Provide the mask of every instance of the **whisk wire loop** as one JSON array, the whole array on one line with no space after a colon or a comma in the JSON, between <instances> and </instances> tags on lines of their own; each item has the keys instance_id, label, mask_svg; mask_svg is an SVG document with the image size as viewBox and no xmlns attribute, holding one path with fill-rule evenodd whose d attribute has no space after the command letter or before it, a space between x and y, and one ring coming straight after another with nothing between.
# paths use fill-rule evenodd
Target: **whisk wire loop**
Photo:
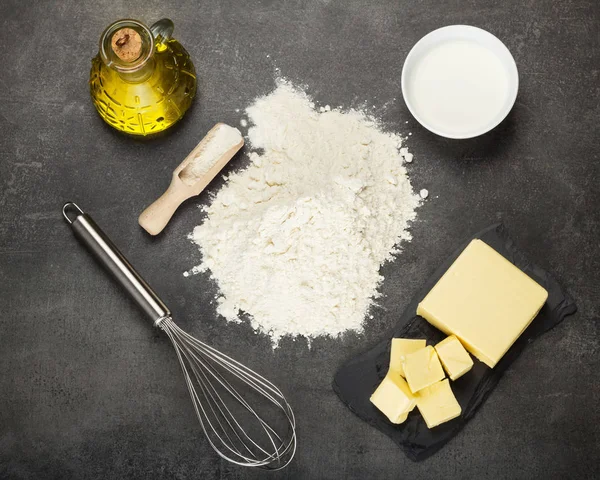
<instances>
[{"instance_id":1,"label":"whisk wire loop","mask_svg":"<svg viewBox=\"0 0 600 480\"><path fill-rule=\"evenodd\" d=\"M160 322L159 326L168 336L175 349L194 408L200 424L212 448L224 459L238 465L260 467L272 470L278 470L288 465L295 454L296 446L295 418L292 410L280 390L272 383L246 366L195 338L179 328L171 318L166 318ZM286 434L280 432L257 412L224 375L229 373L233 378L248 385L261 396L283 413L283 417L286 421ZM261 439L248 433L228 406L228 400L241 406L255 422L255 427L260 427Z\"/></svg>"}]
</instances>

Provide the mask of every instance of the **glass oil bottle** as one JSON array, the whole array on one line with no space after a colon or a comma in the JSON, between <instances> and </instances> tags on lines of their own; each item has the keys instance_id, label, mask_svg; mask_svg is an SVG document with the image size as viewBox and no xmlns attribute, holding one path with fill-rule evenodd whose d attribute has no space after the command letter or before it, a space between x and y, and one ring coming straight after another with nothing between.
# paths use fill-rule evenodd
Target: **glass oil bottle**
<instances>
[{"instance_id":1,"label":"glass oil bottle","mask_svg":"<svg viewBox=\"0 0 600 480\"><path fill-rule=\"evenodd\" d=\"M125 133L138 136L151 135L165 130L181 119L192 103L195 96L197 83L195 69L188 53L179 42L171 37L174 27L172 21L168 19L160 20L149 28L139 21L126 19L111 24L102 34L99 53L92 61L92 67L90 75L90 89L93 102L100 116L111 126Z\"/></svg>"}]
</instances>

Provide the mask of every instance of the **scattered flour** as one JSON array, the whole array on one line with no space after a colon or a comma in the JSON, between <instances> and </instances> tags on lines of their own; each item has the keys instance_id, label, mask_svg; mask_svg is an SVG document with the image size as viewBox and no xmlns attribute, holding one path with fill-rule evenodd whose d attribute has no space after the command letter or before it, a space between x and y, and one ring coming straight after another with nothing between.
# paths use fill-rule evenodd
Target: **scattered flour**
<instances>
[{"instance_id":1,"label":"scattered flour","mask_svg":"<svg viewBox=\"0 0 600 480\"><path fill-rule=\"evenodd\" d=\"M410 240L409 225L421 200L413 191L403 163L412 160L407 151L399 152L403 140L399 135L383 131L377 122L360 111L352 110L344 112L325 107L317 111L311 99L304 93L285 81L281 81L272 93L255 101L246 111L251 125L247 136L254 151L250 154L251 165L246 169L230 175L225 186L217 193L208 207L205 221L195 228L190 238L200 247L203 263L192 269L193 273L209 270L219 286L218 312L230 321L239 321L240 312L248 314L254 329L269 333L276 344L283 335L304 335L309 339L321 335L336 335L348 329L360 330L370 306L379 295L377 289L383 278L379 272L380 266L399 252L398 242Z\"/></svg>"},{"instance_id":2,"label":"scattered flour","mask_svg":"<svg viewBox=\"0 0 600 480\"><path fill-rule=\"evenodd\" d=\"M412 163L413 159L413 154L407 151L409 150L405 147L403 147L399 149L401 155L406 163Z\"/></svg>"}]
</instances>

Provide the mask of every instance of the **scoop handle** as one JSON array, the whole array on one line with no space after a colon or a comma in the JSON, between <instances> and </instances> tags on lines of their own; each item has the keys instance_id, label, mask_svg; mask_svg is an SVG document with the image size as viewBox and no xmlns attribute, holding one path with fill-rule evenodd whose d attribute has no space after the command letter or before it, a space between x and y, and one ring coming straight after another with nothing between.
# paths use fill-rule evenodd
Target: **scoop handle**
<instances>
[{"instance_id":1,"label":"scoop handle","mask_svg":"<svg viewBox=\"0 0 600 480\"><path fill-rule=\"evenodd\" d=\"M152 235L157 235L164 229L182 202L194 195L189 189L178 187L174 180L163 194L140 214L138 221L139 225Z\"/></svg>"},{"instance_id":2,"label":"scoop handle","mask_svg":"<svg viewBox=\"0 0 600 480\"><path fill-rule=\"evenodd\" d=\"M71 226L76 237L84 244L95 259L112 274L117 281L129 294L134 301L157 326L162 320L171 316L170 311L157 295L138 273L97 224L74 203L68 202L63 207L63 216Z\"/></svg>"}]
</instances>

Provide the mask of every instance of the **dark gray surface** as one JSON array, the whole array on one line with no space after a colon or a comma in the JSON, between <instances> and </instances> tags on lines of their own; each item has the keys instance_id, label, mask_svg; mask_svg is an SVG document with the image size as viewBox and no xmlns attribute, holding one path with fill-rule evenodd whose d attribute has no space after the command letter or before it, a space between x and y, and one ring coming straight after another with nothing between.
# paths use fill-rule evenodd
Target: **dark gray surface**
<instances>
[{"instance_id":1,"label":"dark gray surface","mask_svg":"<svg viewBox=\"0 0 600 480\"><path fill-rule=\"evenodd\" d=\"M0 5L0 364L0 478L414 478L591 478L600 476L599 271L600 210L598 124L600 120L600 8L597 0L491 1L384 1L143 2L31 2L4 0ZM276 68L296 83L306 84L318 102L350 107L365 103L394 130L412 134L408 143L416 159L409 172L416 188L428 188L432 194L412 228L414 238L398 261L384 266L383 298L362 335L350 333L339 339L317 339L310 350L304 340L287 340L273 352L266 336L254 334L247 325L231 325L215 315L215 288L204 275L184 280L182 272L197 262L200 255L185 237L202 218L196 206L208 200L207 192L183 206L162 236L153 240L136 225L137 214L166 188L171 171L217 120L238 124L241 110L256 96L271 91ZM333 374L340 364L382 338L422 282L462 239L502 217L521 248L543 267L555 272L577 301L580 311L525 350L473 421L437 455L420 465L410 462L391 441L346 411L329 386ZM65 200L75 200L88 210L171 307L180 326L267 375L287 393L297 415L299 448L295 462L283 472L270 475L228 466L209 450L197 426L171 347L143 318L72 237L59 212ZM401 100L399 80L403 59L413 44L431 29L454 23L474 24L497 34L513 52L520 70L521 89L513 112L499 128L483 138L460 142L440 139L418 127ZM193 56L200 79L198 100L183 122L162 138L143 143L116 134L97 117L86 88L89 68L102 29L117 18L129 16L150 22L167 15L175 21L176 35ZM237 157L233 166L243 165L244 157Z\"/></svg>"}]
</instances>

